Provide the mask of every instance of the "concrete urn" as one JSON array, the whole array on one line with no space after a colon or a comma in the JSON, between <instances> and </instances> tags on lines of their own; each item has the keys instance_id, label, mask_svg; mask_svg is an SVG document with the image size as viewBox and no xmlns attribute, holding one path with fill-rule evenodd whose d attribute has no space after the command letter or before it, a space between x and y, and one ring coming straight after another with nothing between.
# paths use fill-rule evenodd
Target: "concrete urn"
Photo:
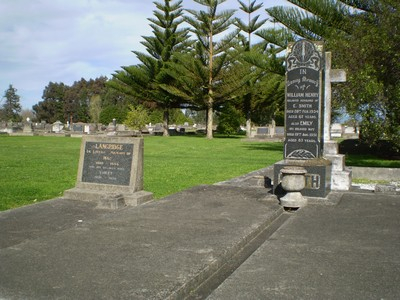
<instances>
[{"instance_id":1,"label":"concrete urn","mask_svg":"<svg viewBox=\"0 0 400 300\"><path fill-rule=\"evenodd\" d=\"M287 192L284 197L280 198L280 202L282 206L289 208L299 208L305 206L307 203L307 199L302 196L301 192L305 187L305 174L308 172L304 168L296 166L285 166L281 171L282 177L281 184L283 189Z\"/></svg>"}]
</instances>

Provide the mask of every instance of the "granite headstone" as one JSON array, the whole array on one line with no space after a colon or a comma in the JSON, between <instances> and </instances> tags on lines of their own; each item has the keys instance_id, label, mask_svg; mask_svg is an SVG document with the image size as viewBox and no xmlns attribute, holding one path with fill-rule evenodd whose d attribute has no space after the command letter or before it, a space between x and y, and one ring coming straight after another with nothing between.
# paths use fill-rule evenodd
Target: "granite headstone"
<instances>
[{"instance_id":1,"label":"granite headstone","mask_svg":"<svg viewBox=\"0 0 400 300\"><path fill-rule=\"evenodd\" d=\"M99 207L106 208L118 208L125 205L135 206L152 199L152 193L143 191L143 152L144 142L142 138L122 137L115 137L85 136L82 140L80 157L76 187L64 192L64 197L72 199L81 200L97 201Z\"/></svg>"},{"instance_id":2,"label":"granite headstone","mask_svg":"<svg viewBox=\"0 0 400 300\"><path fill-rule=\"evenodd\" d=\"M285 119L284 160L274 165L274 192L278 194L285 191L279 189L279 185L282 178L281 170L287 166L292 166L303 167L307 172L305 176L306 185L302 193L305 196L320 197L325 197L330 189L330 185L331 163L322 158L323 100L323 78L324 60L323 43L304 40L288 45L286 63L287 70L286 74Z\"/></svg>"}]
</instances>

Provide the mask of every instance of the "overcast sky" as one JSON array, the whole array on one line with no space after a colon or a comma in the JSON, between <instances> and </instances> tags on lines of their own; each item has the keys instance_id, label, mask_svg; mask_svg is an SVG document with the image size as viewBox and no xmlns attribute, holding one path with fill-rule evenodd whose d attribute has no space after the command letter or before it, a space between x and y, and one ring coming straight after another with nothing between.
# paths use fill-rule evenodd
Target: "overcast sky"
<instances>
[{"instance_id":1,"label":"overcast sky","mask_svg":"<svg viewBox=\"0 0 400 300\"><path fill-rule=\"evenodd\" d=\"M51 82L62 82L68 85L83 78L88 79L103 76L110 78L112 74L122 66L139 63L131 50L146 51L141 44L142 36L152 35L147 18L153 17L154 3L150 0L1 0L0 5L0 105L3 97L10 84L17 89L17 93L21 98L21 105L26 109L31 109L33 105L41 101L44 88ZM277 5L287 4L285 0L265 0L263 9L259 11L263 18L267 17L264 8ZM221 8L238 8L237 0L227 0ZM191 0L183 0L184 8L191 8L195 3Z\"/></svg>"}]
</instances>

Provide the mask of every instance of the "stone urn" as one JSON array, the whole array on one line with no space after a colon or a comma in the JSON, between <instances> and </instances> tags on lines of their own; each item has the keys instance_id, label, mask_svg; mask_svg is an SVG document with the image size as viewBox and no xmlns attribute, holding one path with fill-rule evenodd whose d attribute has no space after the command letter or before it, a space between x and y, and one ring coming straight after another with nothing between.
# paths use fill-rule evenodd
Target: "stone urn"
<instances>
[{"instance_id":1,"label":"stone urn","mask_svg":"<svg viewBox=\"0 0 400 300\"><path fill-rule=\"evenodd\" d=\"M282 179L281 184L283 189L287 192L284 197L280 198L280 202L283 207L292 208L299 208L305 206L307 203L307 199L302 196L301 192L305 187L305 174L308 172L303 167L293 166L287 166L281 169Z\"/></svg>"}]
</instances>

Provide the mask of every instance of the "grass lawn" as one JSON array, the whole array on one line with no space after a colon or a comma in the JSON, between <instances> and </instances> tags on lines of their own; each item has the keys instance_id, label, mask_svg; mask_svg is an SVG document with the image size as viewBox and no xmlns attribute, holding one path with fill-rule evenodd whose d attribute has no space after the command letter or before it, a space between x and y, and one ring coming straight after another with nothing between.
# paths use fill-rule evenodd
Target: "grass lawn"
<instances>
[{"instance_id":1,"label":"grass lawn","mask_svg":"<svg viewBox=\"0 0 400 300\"><path fill-rule=\"evenodd\" d=\"M59 196L61 196L64 190L75 185L79 158L80 139L60 137L15 137L1 136L0 139L0 210L4 210Z\"/></svg>"},{"instance_id":2,"label":"grass lawn","mask_svg":"<svg viewBox=\"0 0 400 300\"><path fill-rule=\"evenodd\" d=\"M209 140L202 137L181 136L165 138L164 137L145 137L144 168L144 190L153 192L156 199L199 184L210 184L239 176L267 166L282 159L282 143L271 143L245 142L237 138L216 138ZM0 136L0 211L21 206L43 200L61 196L64 190L75 186L79 157L81 139L62 137L46 137Z\"/></svg>"},{"instance_id":3,"label":"grass lawn","mask_svg":"<svg viewBox=\"0 0 400 300\"><path fill-rule=\"evenodd\" d=\"M392 168L400 168L400 160L394 160L377 158L377 157L373 155L363 154L346 154L346 165L350 166L365 167L371 167Z\"/></svg>"},{"instance_id":4,"label":"grass lawn","mask_svg":"<svg viewBox=\"0 0 400 300\"><path fill-rule=\"evenodd\" d=\"M187 188L202 184L211 184L239 176L270 165L282 159L283 153L283 143L253 142L246 142L238 138L215 138L211 140L196 136L177 136L168 138L153 136L145 137L144 160L144 189L153 193L157 199ZM61 196L64 190L74 187L76 180L81 139L64 137L48 137L0 136L0 210L4 210L17 207L52 198ZM384 160L372 155L348 153L346 155L346 165L353 166L387 167L400 168L400 160Z\"/></svg>"}]
</instances>

